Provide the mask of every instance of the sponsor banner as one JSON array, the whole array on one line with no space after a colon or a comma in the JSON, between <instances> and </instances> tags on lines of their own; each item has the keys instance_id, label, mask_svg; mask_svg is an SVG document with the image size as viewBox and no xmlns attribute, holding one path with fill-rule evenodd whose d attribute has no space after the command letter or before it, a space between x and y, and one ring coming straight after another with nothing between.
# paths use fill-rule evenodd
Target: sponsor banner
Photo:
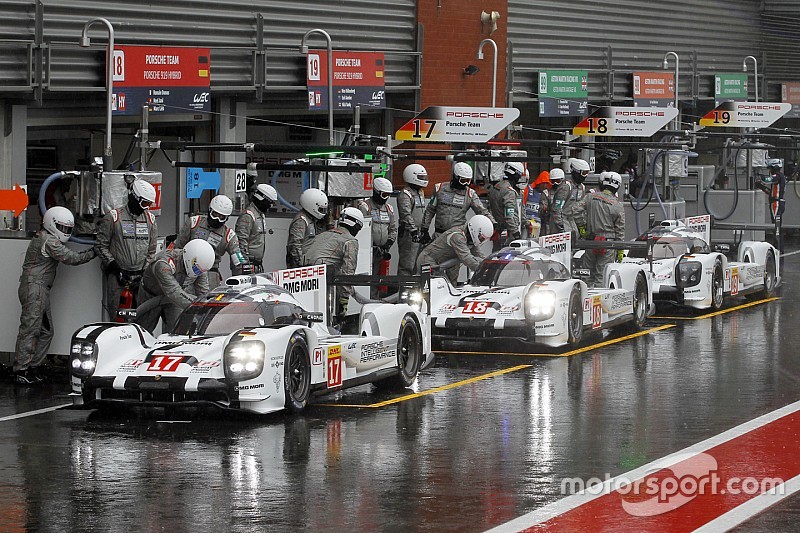
<instances>
[{"instance_id":1,"label":"sponsor banner","mask_svg":"<svg viewBox=\"0 0 800 533\"><path fill-rule=\"evenodd\" d=\"M143 106L148 105L151 113L181 113L210 112L210 48L202 48L144 46L115 46L113 61L113 98L112 109L115 115L140 115Z\"/></svg>"},{"instance_id":2,"label":"sponsor banner","mask_svg":"<svg viewBox=\"0 0 800 533\"><path fill-rule=\"evenodd\" d=\"M715 74L715 106L725 102L744 101L748 100L748 73L729 73L725 74Z\"/></svg>"},{"instance_id":3,"label":"sponsor banner","mask_svg":"<svg viewBox=\"0 0 800 533\"><path fill-rule=\"evenodd\" d=\"M588 70L549 70L539 72L538 85L539 117L580 116L585 116L588 111Z\"/></svg>"},{"instance_id":4,"label":"sponsor banner","mask_svg":"<svg viewBox=\"0 0 800 533\"><path fill-rule=\"evenodd\" d=\"M674 107L674 73L661 71L651 72L636 71L632 73L634 107Z\"/></svg>"},{"instance_id":5,"label":"sponsor banner","mask_svg":"<svg viewBox=\"0 0 800 533\"><path fill-rule=\"evenodd\" d=\"M726 102L719 105L700 120L700 127L724 127L757 128L768 127L786 114L793 106L789 103L751 102Z\"/></svg>"},{"instance_id":6,"label":"sponsor banner","mask_svg":"<svg viewBox=\"0 0 800 533\"><path fill-rule=\"evenodd\" d=\"M335 110L349 110L358 105L375 108L385 108L385 74L384 54L379 52L333 51L333 94ZM307 83L309 110L328 110L328 90L327 51L311 50L307 55Z\"/></svg>"},{"instance_id":7,"label":"sponsor banner","mask_svg":"<svg viewBox=\"0 0 800 533\"><path fill-rule=\"evenodd\" d=\"M672 120L678 115L678 110L674 108L644 107L603 107L593 113L573 128L573 135L604 136L650 137Z\"/></svg>"},{"instance_id":8,"label":"sponsor banner","mask_svg":"<svg viewBox=\"0 0 800 533\"><path fill-rule=\"evenodd\" d=\"M396 139L400 141L427 142L485 142L489 140L519 117L520 111L515 108L467 107L446 107L435 106L427 108L396 131Z\"/></svg>"},{"instance_id":9,"label":"sponsor banner","mask_svg":"<svg viewBox=\"0 0 800 533\"><path fill-rule=\"evenodd\" d=\"M800 83L796 82L789 82L781 84L782 102L792 104L792 108L785 116L788 118L800 118Z\"/></svg>"},{"instance_id":10,"label":"sponsor banner","mask_svg":"<svg viewBox=\"0 0 800 533\"><path fill-rule=\"evenodd\" d=\"M288 291L306 311L323 313L323 323L327 323L327 310L326 299L327 295L326 276L326 265L322 264L275 271L271 274L271 278L275 284Z\"/></svg>"}]
</instances>

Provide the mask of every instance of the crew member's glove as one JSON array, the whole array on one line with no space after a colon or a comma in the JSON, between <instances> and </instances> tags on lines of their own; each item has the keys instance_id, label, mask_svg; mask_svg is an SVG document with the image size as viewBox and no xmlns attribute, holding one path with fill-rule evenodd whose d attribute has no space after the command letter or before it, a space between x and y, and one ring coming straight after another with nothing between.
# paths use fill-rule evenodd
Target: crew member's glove
<instances>
[{"instance_id":1,"label":"crew member's glove","mask_svg":"<svg viewBox=\"0 0 800 533\"><path fill-rule=\"evenodd\" d=\"M264 272L263 265L261 261L254 261L253 264L253 273L262 273Z\"/></svg>"},{"instance_id":2,"label":"crew member's glove","mask_svg":"<svg viewBox=\"0 0 800 533\"><path fill-rule=\"evenodd\" d=\"M349 301L349 297L339 297L338 302L338 312L337 314L339 318L345 318L347 310Z\"/></svg>"},{"instance_id":3,"label":"crew member's glove","mask_svg":"<svg viewBox=\"0 0 800 533\"><path fill-rule=\"evenodd\" d=\"M616 257L616 262L622 262L624 257L624 250L617 250Z\"/></svg>"},{"instance_id":4,"label":"crew member's glove","mask_svg":"<svg viewBox=\"0 0 800 533\"><path fill-rule=\"evenodd\" d=\"M116 260L113 260L107 265L105 270L107 275L116 275L118 278L121 273L121 269L118 264Z\"/></svg>"},{"instance_id":5,"label":"crew member's glove","mask_svg":"<svg viewBox=\"0 0 800 533\"><path fill-rule=\"evenodd\" d=\"M388 239L384 245L383 247L386 252L388 252L390 248L391 248L395 241L392 239Z\"/></svg>"},{"instance_id":6,"label":"crew member's glove","mask_svg":"<svg viewBox=\"0 0 800 533\"><path fill-rule=\"evenodd\" d=\"M414 243L420 243L421 239L421 238L419 230L413 230L411 233L411 241Z\"/></svg>"},{"instance_id":7,"label":"crew member's glove","mask_svg":"<svg viewBox=\"0 0 800 533\"><path fill-rule=\"evenodd\" d=\"M521 234L518 232L514 232L509 235L507 243L508 242L509 243L515 240L517 240L521 238Z\"/></svg>"},{"instance_id":8,"label":"crew member's glove","mask_svg":"<svg viewBox=\"0 0 800 533\"><path fill-rule=\"evenodd\" d=\"M419 241L421 246L425 246L431 243L432 239L429 232L429 228L423 228L421 231L420 241Z\"/></svg>"}]
</instances>

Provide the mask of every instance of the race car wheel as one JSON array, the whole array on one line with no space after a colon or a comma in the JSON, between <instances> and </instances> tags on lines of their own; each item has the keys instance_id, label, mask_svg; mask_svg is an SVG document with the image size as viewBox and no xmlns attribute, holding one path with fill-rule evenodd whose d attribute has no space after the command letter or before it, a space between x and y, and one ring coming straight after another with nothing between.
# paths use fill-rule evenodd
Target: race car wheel
<instances>
[{"instance_id":1,"label":"race car wheel","mask_svg":"<svg viewBox=\"0 0 800 533\"><path fill-rule=\"evenodd\" d=\"M397 358L399 373L387 379L376 382L376 386L402 389L410 387L416 378L423 360L423 345L421 332L417 323L410 315L406 315L401 322L398 337L398 349Z\"/></svg>"},{"instance_id":2,"label":"race car wheel","mask_svg":"<svg viewBox=\"0 0 800 533\"><path fill-rule=\"evenodd\" d=\"M581 341L583 333L583 312L579 287L575 286L570 294L568 310L568 344L576 344Z\"/></svg>"},{"instance_id":3,"label":"race car wheel","mask_svg":"<svg viewBox=\"0 0 800 533\"><path fill-rule=\"evenodd\" d=\"M775 292L777 284L776 266L776 262L773 251L771 249L767 255L765 265L764 286L763 297L771 297Z\"/></svg>"},{"instance_id":4,"label":"race car wheel","mask_svg":"<svg viewBox=\"0 0 800 533\"><path fill-rule=\"evenodd\" d=\"M289 340L285 358L284 388L285 392L285 407L294 412L300 412L307 406L310 395L311 370L308 346L304 337L296 332Z\"/></svg>"},{"instance_id":5,"label":"race car wheel","mask_svg":"<svg viewBox=\"0 0 800 533\"><path fill-rule=\"evenodd\" d=\"M643 274L639 273L637 276L634 288L634 300L633 305L634 323L635 327L641 329L646 321L649 305L648 299L647 282Z\"/></svg>"},{"instance_id":6,"label":"race car wheel","mask_svg":"<svg viewBox=\"0 0 800 533\"><path fill-rule=\"evenodd\" d=\"M712 297L711 305L714 310L718 310L722 307L724 295L724 281L723 270L721 261L717 260L714 266L711 283L711 299Z\"/></svg>"}]
</instances>

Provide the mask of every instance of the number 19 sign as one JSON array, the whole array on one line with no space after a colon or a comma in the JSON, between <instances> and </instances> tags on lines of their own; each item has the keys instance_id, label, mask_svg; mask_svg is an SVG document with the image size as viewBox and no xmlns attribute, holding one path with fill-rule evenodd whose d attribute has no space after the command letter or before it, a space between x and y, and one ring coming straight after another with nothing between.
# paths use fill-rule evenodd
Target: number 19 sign
<instances>
[{"instance_id":1,"label":"number 19 sign","mask_svg":"<svg viewBox=\"0 0 800 533\"><path fill-rule=\"evenodd\" d=\"M573 128L573 135L643 137L650 137L672 120L678 115L678 110L673 107L603 107L596 111Z\"/></svg>"},{"instance_id":2,"label":"number 19 sign","mask_svg":"<svg viewBox=\"0 0 800 533\"><path fill-rule=\"evenodd\" d=\"M426 109L396 131L396 139L400 141L423 142L456 142L479 143L488 141L519 117L520 111L515 108L452 107L445 107L433 106Z\"/></svg>"},{"instance_id":3,"label":"number 19 sign","mask_svg":"<svg viewBox=\"0 0 800 533\"><path fill-rule=\"evenodd\" d=\"M771 125L790 111L793 106L789 103L747 102L738 102L730 101L721 104L710 112L700 120L700 127L725 127L756 128L767 127Z\"/></svg>"}]
</instances>

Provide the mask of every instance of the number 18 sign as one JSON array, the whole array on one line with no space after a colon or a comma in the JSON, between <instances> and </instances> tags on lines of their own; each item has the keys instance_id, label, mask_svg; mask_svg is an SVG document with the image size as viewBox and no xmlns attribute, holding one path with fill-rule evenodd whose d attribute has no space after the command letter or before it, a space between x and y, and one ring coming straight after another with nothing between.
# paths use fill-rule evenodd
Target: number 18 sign
<instances>
[{"instance_id":1,"label":"number 18 sign","mask_svg":"<svg viewBox=\"0 0 800 533\"><path fill-rule=\"evenodd\" d=\"M788 103L752 102L739 102L729 101L721 104L711 111L700 120L700 127L728 127L753 128L768 127L791 110L792 105Z\"/></svg>"},{"instance_id":2,"label":"number 18 sign","mask_svg":"<svg viewBox=\"0 0 800 533\"><path fill-rule=\"evenodd\" d=\"M650 137L672 120L678 115L678 110L673 107L603 107L596 111L573 128L573 135L602 136Z\"/></svg>"}]
</instances>

